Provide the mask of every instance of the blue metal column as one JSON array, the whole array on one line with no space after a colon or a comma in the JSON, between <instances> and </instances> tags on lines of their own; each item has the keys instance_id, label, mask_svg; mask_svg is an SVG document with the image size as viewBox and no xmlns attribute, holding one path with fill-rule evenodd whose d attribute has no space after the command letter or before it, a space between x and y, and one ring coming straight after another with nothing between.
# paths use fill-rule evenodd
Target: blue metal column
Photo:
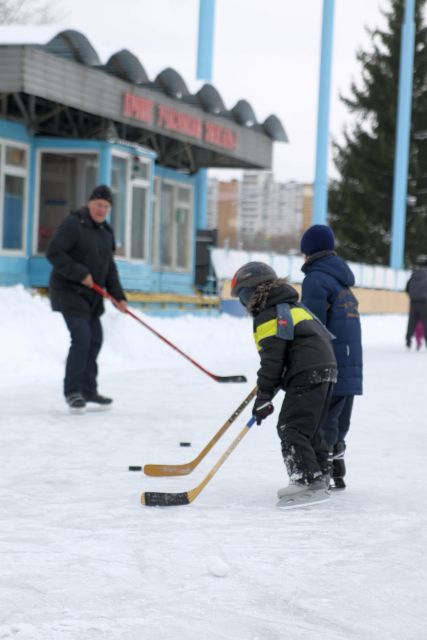
<instances>
[{"instance_id":1,"label":"blue metal column","mask_svg":"<svg viewBox=\"0 0 427 640\"><path fill-rule=\"evenodd\" d=\"M100 146L100 152L98 174L98 180L99 184L111 185L112 175L112 153L111 146L108 142L103 142Z\"/></svg>"},{"instance_id":2,"label":"blue metal column","mask_svg":"<svg viewBox=\"0 0 427 640\"><path fill-rule=\"evenodd\" d=\"M329 137L329 110L331 77L334 15L334 0L324 0L323 6L321 50L317 127L316 168L315 174L313 214L312 220L313 224L327 224L328 185L327 168Z\"/></svg>"},{"instance_id":3,"label":"blue metal column","mask_svg":"<svg viewBox=\"0 0 427 640\"><path fill-rule=\"evenodd\" d=\"M392 216L392 235L390 261L390 266L395 269L403 269L406 214L408 170L410 135L412 99L413 65L414 57L415 31L414 14L415 0L406 0L404 20L402 27L400 58L398 107L397 118L397 128L395 153L393 195Z\"/></svg>"},{"instance_id":4,"label":"blue metal column","mask_svg":"<svg viewBox=\"0 0 427 640\"><path fill-rule=\"evenodd\" d=\"M199 20L198 43L197 68L197 79L202 79L210 81L212 77L212 66L213 54L214 32L215 8L215 0L199 0Z\"/></svg>"},{"instance_id":5,"label":"blue metal column","mask_svg":"<svg viewBox=\"0 0 427 640\"><path fill-rule=\"evenodd\" d=\"M202 80L211 81L212 77L213 46L214 38L215 0L199 0L199 20L198 43L197 66L197 79ZM200 169L197 174L198 211L197 228L206 228L207 212L207 204L208 178L206 169Z\"/></svg>"}]
</instances>

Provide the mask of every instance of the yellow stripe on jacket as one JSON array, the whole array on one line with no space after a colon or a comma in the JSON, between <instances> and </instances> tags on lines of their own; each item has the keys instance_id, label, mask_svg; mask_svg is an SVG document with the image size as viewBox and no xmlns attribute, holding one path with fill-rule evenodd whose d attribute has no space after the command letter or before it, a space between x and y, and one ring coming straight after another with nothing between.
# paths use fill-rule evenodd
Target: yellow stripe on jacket
<instances>
[{"instance_id":1,"label":"yellow stripe on jacket","mask_svg":"<svg viewBox=\"0 0 427 640\"><path fill-rule=\"evenodd\" d=\"M277 318L274 318L263 323L258 326L254 334L254 338L258 352L261 348L260 342L268 337L276 336L278 332L277 329ZM293 307L290 311L294 327L300 322L306 320L313 320L313 316L305 309L301 307Z\"/></svg>"}]
</instances>

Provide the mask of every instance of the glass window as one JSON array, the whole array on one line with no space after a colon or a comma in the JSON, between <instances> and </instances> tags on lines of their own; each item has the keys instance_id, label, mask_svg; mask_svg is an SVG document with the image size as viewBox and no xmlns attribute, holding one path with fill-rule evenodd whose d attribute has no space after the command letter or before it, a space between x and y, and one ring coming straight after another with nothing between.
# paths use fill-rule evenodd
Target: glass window
<instances>
[{"instance_id":1,"label":"glass window","mask_svg":"<svg viewBox=\"0 0 427 640\"><path fill-rule=\"evenodd\" d=\"M0 141L0 251L13 251L22 253L25 249L25 239L27 196L27 170L28 150L24 147L14 145L5 141Z\"/></svg>"},{"instance_id":2,"label":"glass window","mask_svg":"<svg viewBox=\"0 0 427 640\"><path fill-rule=\"evenodd\" d=\"M173 187L169 184L162 184L162 204L161 227L161 262L162 266L171 267L173 266L173 196Z\"/></svg>"},{"instance_id":3,"label":"glass window","mask_svg":"<svg viewBox=\"0 0 427 640\"><path fill-rule=\"evenodd\" d=\"M132 186L132 210L131 233L131 258L138 259L144 259L146 256L146 220L147 194L148 190L146 187L138 186Z\"/></svg>"},{"instance_id":4,"label":"glass window","mask_svg":"<svg viewBox=\"0 0 427 640\"><path fill-rule=\"evenodd\" d=\"M192 210L190 204L192 200L192 191L191 187L184 187L175 184L164 182L161 189L161 266L172 269L183 270L190 271L192 266Z\"/></svg>"},{"instance_id":5,"label":"glass window","mask_svg":"<svg viewBox=\"0 0 427 640\"><path fill-rule=\"evenodd\" d=\"M152 203L152 222L151 237L152 249L151 253L152 257L152 262L154 267L159 267L159 241L160 219L160 200L159 196L160 180L159 178L154 178L154 185Z\"/></svg>"},{"instance_id":6,"label":"glass window","mask_svg":"<svg viewBox=\"0 0 427 640\"><path fill-rule=\"evenodd\" d=\"M19 167L26 167L26 160L27 154L26 149L19 147L6 146L6 164L9 165Z\"/></svg>"},{"instance_id":7,"label":"glass window","mask_svg":"<svg viewBox=\"0 0 427 640\"><path fill-rule=\"evenodd\" d=\"M81 176L82 188L85 196L81 201L86 201L94 189L98 182L98 158L95 156L89 156L81 158L81 170L82 178Z\"/></svg>"},{"instance_id":8,"label":"glass window","mask_svg":"<svg viewBox=\"0 0 427 640\"><path fill-rule=\"evenodd\" d=\"M141 159L140 157L134 156L132 160L132 179L139 179L148 180L149 176L149 164Z\"/></svg>"},{"instance_id":9,"label":"glass window","mask_svg":"<svg viewBox=\"0 0 427 640\"><path fill-rule=\"evenodd\" d=\"M98 158L97 154L69 153L65 152L59 153L42 152L41 157L41 166L39 212L38 244L37 249L38 253L45 253L47 245L55 230L71 210L81 207L86 203L90 194L97 182Z\"/></svg>"},{"instance_id":10,"label":"glass window","mask_svg":"<svg viewBox=\"0 0 427 640\"><path fill-rule=\"evenodd\" d=\"M127 186L127 173L128 163L126 158L114 156L112 162L112 182L111 186L113 194L113 203L111 213L111 222L114 232L116 244L116 255L121 256L125 255L126 206Z\"/></svg>"},{"instance_id":11,"label":"glass window","mask_svg":"<svg viewBox=\"0 0 427 640\"><path fill-rule=\"evenodd\" d=\"M189 209L183 208L177 208L176 213L177 239L177 250L176 263L179 268L190 269L190 253L191 245L190 226L189 221L190 217L190 213Z\"/></svg>"},{"instance_id":12,"label":"glass window","mask_svg":"<svg viewBox=\"0 0 427 640\"><path fill-rule=\"evenodd\" d=\"M2 248L11 250L23 249L24 199L25 193L25 178L19 176L5 175L4 182L3 214L2 237Z\"/></svg>"},{"instance_id":13,"label":"glass window","mask_svg":"<svg viewBox=\"0 0 427 640\"><path fill-rule=\"evenodd\" d=\"M176 191L178 191L177 198L180 202L185 203L190 203L191 190L187 188L183 188L181 187Z\"/></svg>"}]
</instances>

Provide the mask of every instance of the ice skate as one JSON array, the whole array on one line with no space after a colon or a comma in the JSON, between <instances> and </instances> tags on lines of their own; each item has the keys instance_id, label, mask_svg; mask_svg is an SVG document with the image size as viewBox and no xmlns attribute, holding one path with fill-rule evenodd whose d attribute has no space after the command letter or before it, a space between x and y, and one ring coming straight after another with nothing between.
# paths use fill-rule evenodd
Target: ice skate
<instances>
[{"instance_id":1,"label":"ice skate","mask_svg":"<svg viewBox=\"0 0 427 640\"><path fill-rule=\"evenodd\" d=\"M66 396L66 401L69 407L70 413L80 414L85 412L86 408L86 402L84 398L81 393L77 392Z\"/></svg>"},{"instance_id":2,"label":"ice skate","mask_svg":"<svg viewBox=\"0 0 427 640\"><path fill-rule=\"evenodd\" d=\"M83 396L87 404L87 408L91 411L104 411L110 409L113 401L113 399L102 395L96 392L91 394L84 393Z\"/></svg>"},{"instance_id":3,"label":"ice skate","mask_svg":"<svg viewBox=\"0 0 427 640\"><path fill-rule=\"evenodd\" d=\"M276 506L279 508L286 509L301 507L323 502L329 499L330 496L327 485L323 477L319 477L309 484L297 484L291 483L286 487L278 491L279 500ZM299 487L299 490L293 490L293 487Z\"/></svg>"}]
</instances>

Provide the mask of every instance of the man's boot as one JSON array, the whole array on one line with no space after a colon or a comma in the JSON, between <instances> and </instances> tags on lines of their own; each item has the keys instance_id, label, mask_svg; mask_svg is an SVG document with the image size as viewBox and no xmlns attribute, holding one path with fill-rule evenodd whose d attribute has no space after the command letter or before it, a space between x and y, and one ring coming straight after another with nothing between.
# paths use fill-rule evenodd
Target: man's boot
<instances>
[{"instance_id":1,"label":"man's boot","mask_svg":"<svg viewBox=\"0 0 427 640\"><path fill-rule=\"evenodd\" d=\"M338 489L344 489L346 486L344 479L346 472L344 457L346 446L344 440L334 445L333 454L333 471L332 475L333 483L333 488Z\"/></svg>"}]
</instances>

